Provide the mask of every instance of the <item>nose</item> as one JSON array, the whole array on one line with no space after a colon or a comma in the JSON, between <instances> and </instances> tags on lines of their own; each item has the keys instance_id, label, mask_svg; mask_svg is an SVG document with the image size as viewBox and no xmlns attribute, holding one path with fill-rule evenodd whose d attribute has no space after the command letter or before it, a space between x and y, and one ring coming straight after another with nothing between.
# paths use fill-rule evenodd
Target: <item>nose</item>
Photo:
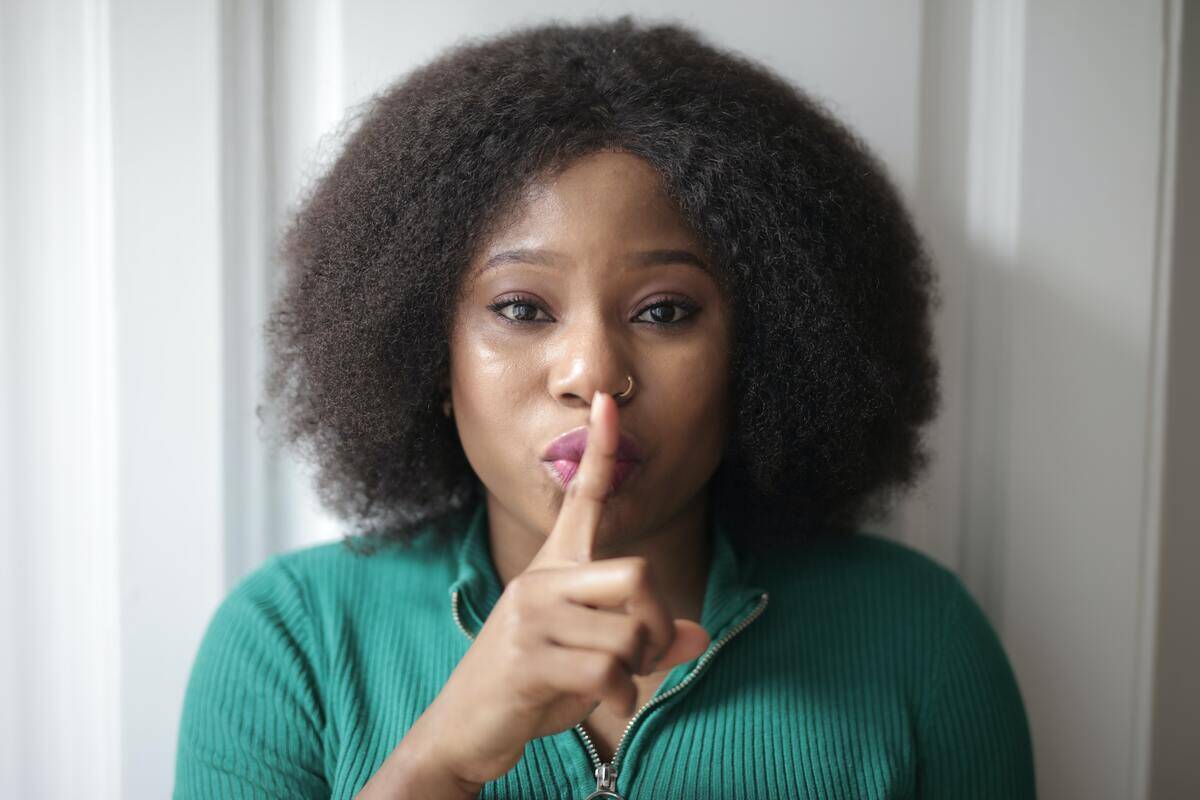
<instances>
[{"instance_id":1,"label":"nose","mask_svg":"<svg viewBox=\"0 0 1200 800\"><path fill-rule=\"evenodd\" d=\"M610 330L604 321L593 316L564 325L559 349L550 372L550 392L560 403L588 407L596 391L602 391L614 395L624 392L629 388L629 377L634 375L627 352L628 345L621 335ZM618 406L625 406L632 398L632 393L628 398L615 397Z\"/></svg>"}]
</instances>

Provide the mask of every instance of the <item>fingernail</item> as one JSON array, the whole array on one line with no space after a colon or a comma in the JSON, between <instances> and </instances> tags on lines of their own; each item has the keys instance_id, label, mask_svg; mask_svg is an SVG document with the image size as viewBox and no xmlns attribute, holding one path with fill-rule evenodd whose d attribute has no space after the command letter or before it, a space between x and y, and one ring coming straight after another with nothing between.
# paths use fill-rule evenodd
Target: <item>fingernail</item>
<instances>
[{"instance_id":1,"label":"fingernail","mask_svg":"<svg viewBox=\"0 0 1200 800\"><path fill-rule=\"evenodd\" d=\"M597 389L594 393L590 413L589 421L594 424L597 420L599 401L601 392Z\"/></svg>"}]
</instances>

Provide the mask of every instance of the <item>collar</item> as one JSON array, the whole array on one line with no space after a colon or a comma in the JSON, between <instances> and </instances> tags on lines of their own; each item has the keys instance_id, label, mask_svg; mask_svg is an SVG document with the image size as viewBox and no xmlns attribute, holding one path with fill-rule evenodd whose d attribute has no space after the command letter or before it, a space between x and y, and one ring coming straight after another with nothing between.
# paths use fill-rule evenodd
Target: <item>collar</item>
<instances>
[{"instance_id":1,"label":"collar","mask_svg":"<svg viewBox=\"0 0 1200 800\"><path fill-rule=\"evenodd\" d=\"M711 547L711 560L700 621L714 643L751 612L766 590L754 580L756 555L735 549L729 523L718 513L711 513L707 532ZM486 499L480 499L469 521L457 551L457 576L449 588L450 594L459 593L460 617L473 636L478 632L502 593L502 588L491 554L488 532Z\"/></svg>"}]
</instances>

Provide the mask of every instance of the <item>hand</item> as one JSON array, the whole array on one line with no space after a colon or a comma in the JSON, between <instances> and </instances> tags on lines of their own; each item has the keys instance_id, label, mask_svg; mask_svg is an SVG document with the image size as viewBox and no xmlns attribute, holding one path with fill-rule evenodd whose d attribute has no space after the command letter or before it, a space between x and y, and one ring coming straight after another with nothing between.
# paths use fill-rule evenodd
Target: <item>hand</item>
<instances>
[{"instance_id":1,"label":"hand","mask_svg":"<svg viewBox=\"0 0 1200 800\"><path fill-rule=\"evenodd\" d=\"M633 557L592 560L595 539L613 477L619 433L618 410L612 396L598 391L593 399L587 441L580 467L568 484L554 528L524 571L509 581L477 637L421 720L425 729L443 732L438 761L462 783L479 786L508 772L519 760L528 741L567 729L585 719L603 701L627 716L636 711L637 688L632 675L652 673L698 657L709 645L707 630L693 621L671 618L645 558Z\"/></svg>"}]
</instances>

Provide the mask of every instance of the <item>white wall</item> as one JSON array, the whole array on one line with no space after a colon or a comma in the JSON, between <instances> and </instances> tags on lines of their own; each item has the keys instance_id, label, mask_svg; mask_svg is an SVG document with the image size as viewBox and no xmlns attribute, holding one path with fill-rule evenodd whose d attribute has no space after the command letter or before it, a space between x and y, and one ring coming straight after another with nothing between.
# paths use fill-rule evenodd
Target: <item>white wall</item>
<instances>
[{"instance_id":1,"label":"white wall","mask_svg":"<svg viewBox=\"0 0 1200 800\"><path fill-rule=\"evenodd\" d=\"M11 0L0 10L0 252L3 258L0 337L0 514L6 555L1 563L0 790L13 797L162 797L171 787L176 728L187 674L204 625L229 586L270 553L338 536L338 526L312 502L303 470L261 446L253 413L263 366L258 327L271 292L271 237L299 189L337 144L330 134L348 107L453 41L544 18L538 4L198 0L171 4L134 0ZM830 104L881 154L930 240L947 300L937 321L946 404L930 435L938 456L929 478L881 529L960 571L1004 638L1030 713L1042 797L1130 798L1169 798L1197 772L1184 747L1155 747L1186 726L1167 698L1153 704L1155 679L1186 692L1173 669L1196 661L1176 639L1190 598L1158 560L1196 513L1182 489L1189 462L1164 446L1189 423L1165 401L1170 376L1189 374L1170 322L1197 309L1196 291L1169 296L1174 235L1175 111L1183 24L1180 2L956 1L659 3L557 6L562 20L632 12L689 22L720 43L761 59ZM1164 517L1162 487L1176 486Z\"/></svg>"}]
</instances>

